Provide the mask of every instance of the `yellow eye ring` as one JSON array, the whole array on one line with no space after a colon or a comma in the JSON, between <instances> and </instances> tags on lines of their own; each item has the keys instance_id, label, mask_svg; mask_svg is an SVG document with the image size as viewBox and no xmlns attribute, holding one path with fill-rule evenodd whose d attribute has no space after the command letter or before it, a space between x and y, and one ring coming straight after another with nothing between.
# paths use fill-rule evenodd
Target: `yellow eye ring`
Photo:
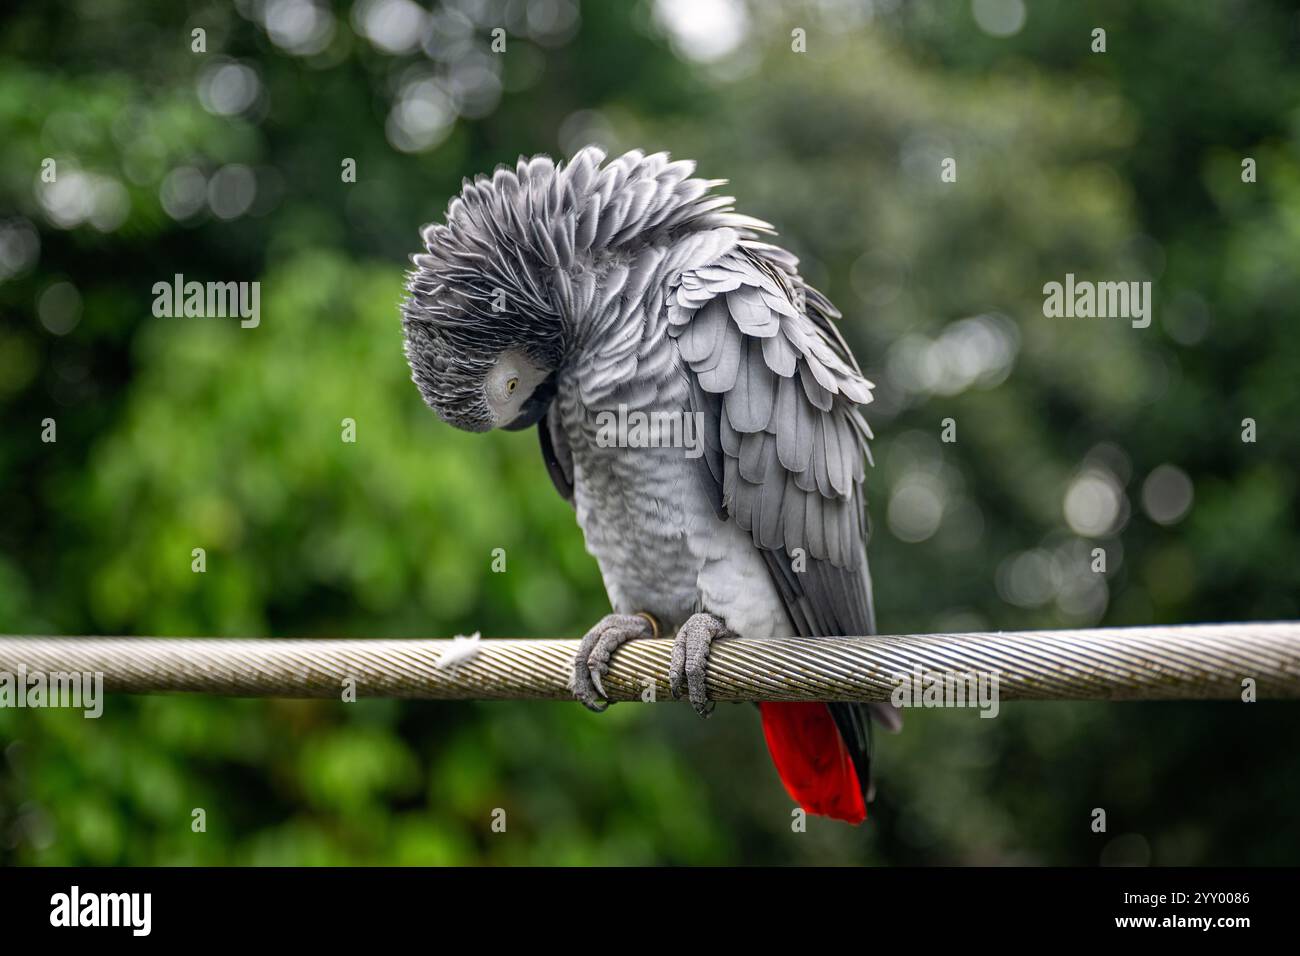
<instances>
[{"instance_id":1,"label":"yellow eye ring","mask_svg":"<svg viewBox=\"0 0 1300 956\"><path fill-rule=\"evenodd\" d=\"M506 389L507 395L511 395L516 389L519 382L518 378L510 378L506 383Z\"/></svg>"}]
</instances>

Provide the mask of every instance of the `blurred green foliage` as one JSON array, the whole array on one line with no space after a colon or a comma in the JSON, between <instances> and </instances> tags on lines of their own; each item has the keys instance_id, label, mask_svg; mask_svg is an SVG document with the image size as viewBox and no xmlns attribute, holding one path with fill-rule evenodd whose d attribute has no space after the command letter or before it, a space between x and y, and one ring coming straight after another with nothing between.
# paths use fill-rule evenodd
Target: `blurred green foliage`
<instances>
[{"instance_id":1,"label":"blurred green foliage","mask_svg":"<svg viewBox=\"0 0 1300 956\"><path fill-rule=\"evenodd\" d=\"M1300 18L1285 0L1214 4L851 3L816 4L467 2L418 8L403 1L68 2L11 6L0 23L0 632L322 636L576 636L608 608L596 570L528 435L467 436L438 424L407 379L396 309L406 257L464 177L539 150L561 155L591 139L613 148L667 149L730 181L743 211L769 220L845 314L844 330L878 388L871 551L881 627L894 632L1296 617L1300 380ZM33 864L866 863L1283 863L1297 860L1298 730L1287 704L1007 704L996 721L967 712L909 712L904 734L880 740L880 796L862 830L818 820L792 834L789 804L769 764L752 707L723 707L705 724L680 707L617 707L598 719L575 705L302 702L114 696L99 721L68 712L0 710L0 862ZM1065 276L1154 282L1155 323L1044 318L1041 287ZM151 286L178 273L202 281L261 281L261 323L153 317ZM1154 521L1143 487L1161 464L1188 475L1195 495L1181 520ZM1087 568L1094 546L1107 550L1104 578ZM1092 808L1107 809L1109 833L1090 832ZM957 157L957 183L939 181L942 158ZM492 28L505 24L507 51L491 53ZM508 572L490 573L492 549L506 549ZM207 549L207 573L190 572L194 547ZM1091 52L1093 28L1107 29L1107 52ZM1257 160L1258 182L1241 182L1245 156ZM190 832L193 809L206 810L207 833ZM56 419L57 443L41 442L43 419ZM807 31L807 53L792 52L792 29ZM493 809L507 811L507 833L490 830ZM938 440L949 417L959 440Z\"/></svg>"}]
</instances>

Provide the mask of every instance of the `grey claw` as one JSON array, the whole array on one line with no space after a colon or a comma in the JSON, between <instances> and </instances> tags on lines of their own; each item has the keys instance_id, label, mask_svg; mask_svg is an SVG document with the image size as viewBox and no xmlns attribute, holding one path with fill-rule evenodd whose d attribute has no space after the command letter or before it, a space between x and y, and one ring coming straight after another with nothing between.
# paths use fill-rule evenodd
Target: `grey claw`
<instances>
[{"instance_id":1,"label":"grey claw","mask_svg":"<svg viewBox=\"0 0 1300 956\"><path fill-rule=\"evenodd\" d=\"M670 693L674 700L679 700L681 696L682 685L685 663L685 643L681 638L680 630L671 650L670 663L668 674L668 678Z\"/></svg>"},{"instance_id":2,"label":"grey claw","mask_svg":"<svg viewBox=\"0 0 1300 956\"><path fill-rule=\"evenodd\" d=\"M654 633L649 619L639 615L611 614L601 619L582 639L574 659L570 688L576 698L593 712L601 712L609 706L602 679L608 672L613 652L626 641L640 637L649 637Z\"/></svg>"},{"instance_id":3,"label":"grey claw","mask_svg":"<svg viewBox=\"0 0 1300 956\"><path fill-rule=\"evenodd\" d=\"M728 633L722 620L713 615L698 613L691 616L679 629L672 649L668 676L670 691L674 699L680 699L683 681L686 685L688 699L698 715L706 717L713 711L714 703L707 698L707 665L711 644L714 639Z\"/></svg>"}]
</instances>

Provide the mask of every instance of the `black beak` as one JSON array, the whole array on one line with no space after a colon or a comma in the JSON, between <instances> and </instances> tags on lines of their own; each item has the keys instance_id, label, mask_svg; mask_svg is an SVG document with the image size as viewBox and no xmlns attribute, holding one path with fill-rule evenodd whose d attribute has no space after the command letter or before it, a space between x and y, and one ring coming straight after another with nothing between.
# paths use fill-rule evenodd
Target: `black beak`
<instances>
[{"instance_id":1,"label":"black beak","mask_svg":"<svg viewBox=\"0 0 1300 956\"><path fill-rule=\"evenodd\" d=\"M515 431L525 429L535 424L544 417L557 391L556 382L556 373L552 374L536 387L533 393L521 408L519 415L509 423L500 427L506 430Z\"/></svg>"}]
</instances>

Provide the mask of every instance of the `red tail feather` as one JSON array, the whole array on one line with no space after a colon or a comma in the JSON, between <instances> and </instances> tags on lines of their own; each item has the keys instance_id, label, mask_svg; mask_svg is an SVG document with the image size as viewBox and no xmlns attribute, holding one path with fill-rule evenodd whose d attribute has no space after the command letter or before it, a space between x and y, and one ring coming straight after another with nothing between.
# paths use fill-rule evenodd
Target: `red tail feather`
<instances>
[{"instance_id":1,"label":"red tail feather","mask_svg":"<svg viewBox=\"0 0 1300 956\"><path fill-rule=\"evenodd\" d=\"M763 728L771 755L787 792L805 811L856 824L866 819L866 807L857 773L827 705L820 703L790 702L762 702L760 706Z\"/></svg>"}]
</instances>

